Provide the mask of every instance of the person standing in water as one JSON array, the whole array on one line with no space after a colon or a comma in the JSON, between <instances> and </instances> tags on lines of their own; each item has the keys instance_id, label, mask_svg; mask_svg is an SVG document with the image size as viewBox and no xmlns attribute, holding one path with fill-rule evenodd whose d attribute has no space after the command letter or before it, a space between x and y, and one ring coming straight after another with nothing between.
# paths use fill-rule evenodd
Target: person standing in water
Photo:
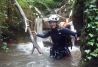
<instances>
[{"instance_id":1,"label":"person standing in water","mask_svg":"<svg viewBox=\"0 0 98 67\"><path fill-rule=\"evenodd\" d=\"M68 45L66 43L66 36L71 35L75 37L76 37L76 33L69 30L70 29L65 28L61 29L58 27L59 17L58 15L54 14L50 15L50 17L48 18L48 22L50 27L50 30L47 31L42 33L43 34L39 33L33 33L37 36L43 38L49 37L50 36L52 40L53 44L51 48L50 49L50 57L54 58L55 59L61 59L67 56L70 56L71 55L69 49L68 50Z\"/></svg>"}]
</instances>

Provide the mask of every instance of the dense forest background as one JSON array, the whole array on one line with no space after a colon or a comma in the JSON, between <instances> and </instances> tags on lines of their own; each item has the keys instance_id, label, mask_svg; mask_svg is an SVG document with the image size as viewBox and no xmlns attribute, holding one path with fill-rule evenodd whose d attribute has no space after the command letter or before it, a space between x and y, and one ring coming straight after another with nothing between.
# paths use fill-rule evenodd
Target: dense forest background
<instances>
[{"instance_id":1,"label":"dense forest background","mask_svg":"<svg viewBox=\"0 0 98 67\"><path fill-rule=\"evenodd\" d=\"M35 22L34 22L37 17L44 18L42 17L47 17L48 15L52 13L56 13L62 16L63 17L69 17L69 15L72 9L72 14L71 19L73 20L75 27L78 32L78 36L80 37L79 44L81 47L82 59L81 63L82 62L81 66L84 67L90 67L92 64L95 67L98 65L98 33L98 1L96 0L17 0L20 5L25 13L27 17L31 22L29 23L32 30L34 30L35 24ZM28 36L24 29L24 25L20 14L15 6L14 0L0 0L0 45L1 49L8 49L8 44L12 42L15 42L21 35L21 37Z\"/></svg>"}]
</instances>

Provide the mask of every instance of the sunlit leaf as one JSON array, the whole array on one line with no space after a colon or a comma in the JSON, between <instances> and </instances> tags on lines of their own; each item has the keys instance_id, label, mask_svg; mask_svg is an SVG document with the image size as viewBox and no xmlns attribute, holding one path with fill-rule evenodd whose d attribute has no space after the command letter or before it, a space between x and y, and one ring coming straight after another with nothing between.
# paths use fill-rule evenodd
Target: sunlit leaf
<instances>
[{"instance_id":1,"label":"sunlit leaf","mask_svg":"<svg viewBox=\"0 0 98 67\"><path fill-rule=\"evenodd\" d=\"M98 28L96 28L96 31L98 31Z\"/></svg>"},{"instance_id":2,"label":"sunlit leaf","mask_svg":"<svg viewBox=\"0 0 98 67\"><path fill-rule=\"evenodd\" d=\"M96 44L97 46L98 48L98 43ZM97 40L98 40L98 39L97 38Z\"/></svg>"},{"instance_id":3,"label":"sunlit leaf","mask_svg":"<svg viewBox=\"0 0 98 67\"><path fill-rule=\"evenodd\" d=\"M85 50L85 51L87 54L90 53L90 50Z\"/></svg>"},{"instance_id":4,"label":"sunlit leaf","mask_svg":"<svg viewBox=\"0 0 98 67\"><path fill-rule=\"evenodd\" d=\"M97 17L96 15L95 20L98 20L98 16Z\"/></svg>"},{"instance_id":5,"label":"sunlit leaf","mask_svg":"<svg viewBox=\"0 0 98 67\"><path fill-rule=\"evenodd\" d=\"M91 60L93 58L91 57L87 57L87 59Z\"/></svg>"},{"instance_id":6,"label":"sunlit leaf","mask_svg":"<svg viewBox=\"0 0 98 67\"><path fill-rule=\"evenodd\" d=\"M90 33L89 36L92 37L95 35Z\"/></svg>"},{"instance_id":7,"label":"sunlit leaf","mask_svg":"<svg viewBox=\"0 0 98 67\"><path fill-rule=\"evenodd\" d=\"M92 8L97 7L95 5L91 5L88 7Z\"/></svg>"},{"instance_id":8,"label":"sunlit leaf","mask_svg":"<svg viewBox=\"0 0 98 67\"><path fill-rule=\"evenodd\" d=\"M98 25L98 22L96 22L94 23ZM98 18L97 17L97 19L98 19Z\"/></svg>"},{"instance_id":9,"label":"sunlit leaf","mask_svg":"<svg viewBox=\"0 0 98 67\"><path fill-rule=\"evenodd\" d=\"M94 53L90 53L91 56L97 57L98 55L98 54Z\"/></svg>"},{"instance_id":10,"label":"sunlit leaf","mask_svg":"<svg viewBox=\"0 0 98 67\"><path fill-rule=\"evenodd\" d=\"M91 23L90 25L89 23L87 27L91 27Z\"/></svg>"},{"instance_id":11,"label":"sunlit leaf","mask_svg":"<svg viewBox=\"0 0 98 67\"><path fill-rule=\"evenodd\" d=\"M98 49L97 47L94 51L94 53L98 54ZM96 45L98 45L97 43Z\"/></svg>"},{"instance_id":12,"label":"sunlit leaf","mask_svg":"<svg viewBox=\"0 0 98 67\"><path fill-rule=\"evenodd\" d=\"M93 46L95 44L92 42L88 42L89 45Z\"/></svg>"}]
</instances>

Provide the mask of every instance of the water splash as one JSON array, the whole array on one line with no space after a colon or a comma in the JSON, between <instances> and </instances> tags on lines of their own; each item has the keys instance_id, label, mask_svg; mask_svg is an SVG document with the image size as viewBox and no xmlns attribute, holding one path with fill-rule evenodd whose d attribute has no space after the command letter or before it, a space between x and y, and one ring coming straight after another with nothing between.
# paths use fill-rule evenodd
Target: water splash
<instances>
[{"instance_id":1,"label":"water splash","mask_svg":"<svg viewBox=\"0 0 98 67\"><path fill-rule=\"evenodd\" d=\"M27 42L29 43L21 43L17 45L16 49L20 51L24 52L28 54L30 54L33 48L33 46L31 42Z\"/></svg>"}]
</instances>

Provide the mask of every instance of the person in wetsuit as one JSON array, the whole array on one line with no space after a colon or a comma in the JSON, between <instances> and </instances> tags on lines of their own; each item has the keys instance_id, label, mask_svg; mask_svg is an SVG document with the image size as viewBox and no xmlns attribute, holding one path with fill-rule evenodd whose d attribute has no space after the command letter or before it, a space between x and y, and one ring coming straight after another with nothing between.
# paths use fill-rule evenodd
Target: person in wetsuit
<instances>
[{"instance_id":1,"label":"person in wetsuit","mask_svg":"<svg viewBox=\"0 0 98 67\"><path fill-rule=\"evenodd\" d=\"M52 40L53 44L51 48L50 49L50 57L54 58L55 59L61 59L65 57L66 56L70 56L70 52L68 48L68 46L66 42L66 36L70 35L75 36L76 36L76 33L71 31L70 30L66 28L60 29L58 28L58 24L57 24L59 20L59 17L56 15L51 15L48 19L49 24L50 26L50 30L47 31L42 33L43 34L39 33L36 33L37 36L43 38L49 37L50 36Z\"/></svg>"}]
</instances>

